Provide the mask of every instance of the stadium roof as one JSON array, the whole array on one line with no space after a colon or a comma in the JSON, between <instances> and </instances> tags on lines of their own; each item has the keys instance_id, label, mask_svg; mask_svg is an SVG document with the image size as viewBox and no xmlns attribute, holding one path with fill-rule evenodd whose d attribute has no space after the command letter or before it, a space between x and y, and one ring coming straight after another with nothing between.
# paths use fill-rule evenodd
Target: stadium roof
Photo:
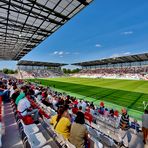
<instances>
[{"instance_id":1,"label":"stadium roof","mask_svg":"<svg viewBox=\"0 0 148 148\"><path fill-rule=\"evenodd\" d=\"M60 27L66 23L69 20L76 14L91 2L93 0L0 0L0 55L0 59L7 60L18 60L20 59L40 43L53 33Z\"/></svg>"},{"instance_id":2,"label":"stadium roof","mask_svg":"<svg viewBox=\"0 0 148 148\"><path fill-rule=\"evenodd\" d=\"M22 60L18 62L17 65L20 66L42 66L55 67L59 67L67 65L68 64L58 63L54 63L46 62L32 61L31 61Z\"/></svg>"},{"instance_id":3,"label":"stadium roof","mask_svg":"<svg viewBox=\"0 0 148 148\"><path fill-rule=\"evenodd\" d=\"M71 65L84 66L92 66L99 65L114 64L123 63L130 62L128 63L135 62L148 61L148 53L144 53L144 54L131 55L127 56L117 57L112 58L104 59L99 60L91 61L76 63L75 63Z\"/></svg>"}]
</instances>

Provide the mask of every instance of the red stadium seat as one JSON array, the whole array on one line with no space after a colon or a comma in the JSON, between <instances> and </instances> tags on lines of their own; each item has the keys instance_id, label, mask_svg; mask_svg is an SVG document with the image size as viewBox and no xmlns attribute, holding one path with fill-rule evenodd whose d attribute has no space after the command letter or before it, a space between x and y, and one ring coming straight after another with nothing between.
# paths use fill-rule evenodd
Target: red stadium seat
<instances>
[{"instance_id":1,"label":"red stadium seat","mask_svg":"<svg viewBox=\"0 0 148 148\"><path fill-rule=\"evenodd\" d=\"M44 116L44 117L49 119L50 117L43 109L36 104L33 100L29 99L28 100L30 101L31 105L34 109L38 109L39 110L39 114Z\"/></svg>"}]
</instances>

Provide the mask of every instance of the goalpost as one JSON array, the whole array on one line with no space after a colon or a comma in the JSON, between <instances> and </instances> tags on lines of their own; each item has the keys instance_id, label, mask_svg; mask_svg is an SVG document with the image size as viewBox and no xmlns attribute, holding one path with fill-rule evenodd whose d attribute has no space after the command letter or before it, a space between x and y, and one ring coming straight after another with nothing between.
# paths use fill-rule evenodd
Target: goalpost
<instances>
[{"instance_id":1,"label":"goalpost","mask_svg":"<svg viewBox=\"0 0 148 148\"><path fill-rule=\"evenodd\" d=\"M147 101L143 101L144 109L145 110L148 106L148 102Z\"/></svg>"}]
</instances>

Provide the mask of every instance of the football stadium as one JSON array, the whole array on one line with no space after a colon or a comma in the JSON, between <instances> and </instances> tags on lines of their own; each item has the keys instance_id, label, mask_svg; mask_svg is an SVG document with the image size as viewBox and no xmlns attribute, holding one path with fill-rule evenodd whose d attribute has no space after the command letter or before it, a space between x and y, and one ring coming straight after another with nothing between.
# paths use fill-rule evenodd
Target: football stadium
<instances>
[{"instance_id":1,"label":"football stadium","mask_svg":"<svg viewBox=\"0 0 148 148\"><path fill-rule=\"evenodd\" d=\"M5 148L148 148L148 60L147 39L147 17L144 16L147 11L148 2L144 1L140 3L126 0L122 2L115 0L116 2L93 0L0 0L0 57L1 61L0 80L0 147Z\"/></svg>"}]
</instances>

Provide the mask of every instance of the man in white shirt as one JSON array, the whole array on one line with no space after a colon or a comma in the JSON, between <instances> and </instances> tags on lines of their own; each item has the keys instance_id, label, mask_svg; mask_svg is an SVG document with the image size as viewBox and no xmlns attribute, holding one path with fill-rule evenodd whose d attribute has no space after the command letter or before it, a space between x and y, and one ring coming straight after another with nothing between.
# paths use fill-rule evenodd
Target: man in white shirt
<instances>
[{"instance_id":1,"label":"man in white shirt","mask_svg":"<svg viewBox=\"0 0 148 148\"><path fill-rule=\"evenodd\" d=\"M87 105L85 101L83 99L82 106L82 110L84 113Z\"/></svg>"},{"instance_id":2,"label":"man in white shirt","mask_svg":"<svg viewBox=\"0 0 148 148\"><path fill-rule=\"evenodd\" d=\"M39 88L36 87L36 89L34 89L34 95L38 95L40 91L39 92Z\"/></svg>"},{"instance_id":3,"label":"man in white shirt","mask_svg":"<svg viewBox=\"0 0 148 148\"><path fill-rule=\"evenodd\" d=\"M14 86L11 86L10 91L10 99L12 95L15 91L13 87Z\"/></svg>"},{"instance_id":4,"label":"man in white shirt","mask_svg":"<svg viewBox=\"0 0 148 148\"><path fill-rule=\"evenodd\" d=\"M20 100L18 104L17 109L21 114L23 116L29 115L33 115L34 120L35 122L38 121L38 115L39 117L38 113L38 109L31 109L31 105L27 98L25 96L24 98Z\"/></svg>"},{"instance_id":5,"label":"man in white shirt","mask_svg":"<svg viewBox=\"0 0 148 148\"><path fill-rule=\"evenodd\" d=\"M82 103L81 100L78 100L77 108L78 106L78 109L81 105L82 107Z\"/></svg>"}]
</instances>

